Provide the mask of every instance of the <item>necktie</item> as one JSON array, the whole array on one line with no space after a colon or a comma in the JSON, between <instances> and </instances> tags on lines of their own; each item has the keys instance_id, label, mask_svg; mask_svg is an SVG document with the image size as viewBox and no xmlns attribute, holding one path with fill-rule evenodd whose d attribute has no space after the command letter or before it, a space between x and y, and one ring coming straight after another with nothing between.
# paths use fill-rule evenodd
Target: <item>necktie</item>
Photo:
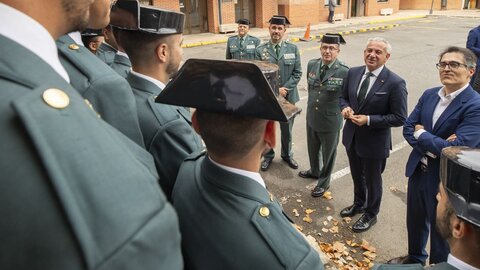
<instances>
[{"instance_id":1,"label":"necktie","mask_svg":"<svg viewBox=\"0 0 480 270\"><path fill-rule=\"evenodd\" d=\"M279 57L279 47L281 47L277 44L275 47L275 50L277 58Z\"/></svg>"},{"instance_id":2,"label":"necktie","mask_svg":"<svg viewBox=\"0 0 480 270\"><path fill-rule=\"evenodd\" d=\"M326 73L329 68L327 65L323 65L325 66L322 66L320 76L320 81L323 81L324 77L325 77Z\"/></svg>"},{"instance_id":3,"label":"necktie","mask_svg":"<svg viewBox=\"0 0 480 270\"><path fill-rule=\"evenodd\" d=\"M370 77L373 76L373 73L369 72L367 72L366 77L362 83L357 97L358 103L361 104L365 99L369 85L370 81Z\"/></svg>"},{"instance_id":4,"label":"necktie","mask_svg":"<svg viewBox=\"0 0 480 270\"><path fill-rule=\"evenodd\" d=\"M244 39L242 36L240 39L240 47L243 48L244 43Z\"/></svg>"}]
</instances>

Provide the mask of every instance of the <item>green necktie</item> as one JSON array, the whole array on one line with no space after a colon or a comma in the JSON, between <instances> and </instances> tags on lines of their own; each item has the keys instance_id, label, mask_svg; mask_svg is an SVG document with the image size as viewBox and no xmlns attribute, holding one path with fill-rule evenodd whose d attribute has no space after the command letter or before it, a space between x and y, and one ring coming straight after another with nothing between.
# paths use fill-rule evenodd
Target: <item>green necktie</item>
<instances>
[{"instance_id":1,"label":"green necktie","mask_svg":"<svg viewBox=\"0 0 480 270\"><path fill-rule=\"evenodd\" d=\"M362 83L357 97L358 103L361 104L365 99L369 85L370 81L370 77L373 76L373 73L369 72L367 72L366 77Z\"/></svg>"},{"instance_id":2,"label":"green necktie","mask_svg":"<svg viewBox=\"0 0 480 270\"><path fill-rule=\"evenodd\" d=\"M324 65L323 67L322 65L320 76L320 81L323 81L324 78L328 69L329 69L328 65Z\"/></svg>"},{"instance_id":3,"label":"green necktie","mask_svg":"<svg viewBox=\"0 0 480 270\"><path fill-rule=\"evenodd\" d=\"M281 47L277 44L276 46L275 44L275 50L277 58L279 57L279 47Z\"/></svg>"},{"instance_id":4,"label":"green necktie","mask_svg":"<svg viewBox=\"0 0 480 270\"><path fill-rule=\"evenodd\" d=\"M244 44L244 39L242 36L240 39L240 47L243 48Z\"/></svg>"}]
</instances>

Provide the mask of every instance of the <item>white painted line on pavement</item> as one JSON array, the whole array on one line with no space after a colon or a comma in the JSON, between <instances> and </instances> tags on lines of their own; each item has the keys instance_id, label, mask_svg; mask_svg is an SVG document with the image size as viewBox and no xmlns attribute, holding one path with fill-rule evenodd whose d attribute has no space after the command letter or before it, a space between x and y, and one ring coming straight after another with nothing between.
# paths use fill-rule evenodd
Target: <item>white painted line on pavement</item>
<instances>
[{"instance_id":1,"label":"white painted line on pavement","mask_svg":"<svg viewBox=\"0 0 480 270\"><path fill-rule=\"evenodd\" d=\"M350 167L348 166L336 172L331 175L331 181L338 179L347 175L350 174ZM408 146L408 142L407 141L403 141L393 146L391 152L390 150L390 154L392 154ZM306 186L307 189L311 190L316 186L317 182L315 182Z\"/></svg>"}]
</instances>

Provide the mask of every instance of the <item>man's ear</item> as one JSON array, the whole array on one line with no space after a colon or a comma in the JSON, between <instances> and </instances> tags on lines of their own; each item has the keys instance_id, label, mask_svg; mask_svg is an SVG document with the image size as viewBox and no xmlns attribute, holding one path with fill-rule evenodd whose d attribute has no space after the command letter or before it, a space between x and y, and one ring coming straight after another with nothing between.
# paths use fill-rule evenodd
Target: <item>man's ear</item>
<instances>
[{"instance_id":1,"label":"man's ear","mask_svg":"<svg viewBox=\"0 0 480 270\"><path fill-rule=\"evenodd\" d=\"M159 44L158 44L155 50L155 53L158 60L162 63L163 63L167 62L168 54L168 44L166 43L161 43Z\"/></svg>"},{"instance_id":2,"label":"man's ear","mask_svg":"<svg viewBox=\"0 0 480 270\"><path fill-rule=\"evenodd\" d=\"M458 218L454 215L452 215L451 225L452 233L453 238L458 239L464 238L467 234L468 226L466 222Z\"/></svg>"},{"instance_id":3,"label":"man's ear","mask_svg":"<svg viewBox=\"0 0 480 270\"><path fill-rule=\"evenodd\" d=\"M89 42L88 47L90 51L94 51L94 53L97 49L97 47L98 47L96 42Z\"/></svg>"},{"instance_id":4,"label":"man's ear","mask_svg":"<svg viewBox=\"0 0 480 270\"><path fill-rule=\"evenodd\" d=\"M192 115L192 126L195 131L200 135L201 135L200 129L197 118L197 111L195 110Z\"/></svg>"},{"instance_id":5,"label":"man's ear","mask_svg":"<svg viewBox=\"0 0 480 270\"><path fill-rule=\"evenodd\" d=\"M269 146L268 147L272 149L275 148L276 142L276 128L275 121L269 120L266 125L263 138L265 143Z\"/></svg>"}]
</instances>

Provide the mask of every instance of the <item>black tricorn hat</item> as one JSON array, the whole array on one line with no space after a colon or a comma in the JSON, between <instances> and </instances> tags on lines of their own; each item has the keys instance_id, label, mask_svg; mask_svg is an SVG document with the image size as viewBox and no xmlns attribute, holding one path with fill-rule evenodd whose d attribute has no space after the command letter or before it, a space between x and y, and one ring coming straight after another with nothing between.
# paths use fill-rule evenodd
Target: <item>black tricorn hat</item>
<instances>
[{"instance_id":1,"label":"black tricorn hat","mask_svg":"<svg viewBox=\"0 0 480 270\"><path fill-rule=\"evenodd\" d=\"M322 36L321 43L334 44L346 44L346 42L341 34L333 33L326 33L326 34Z\"/></svg>"},{"instance_id":2,"label":"black tricorn hat","mask_svg":"<svg viewBox=\"0 0 480 270\"><path fill-rule=\"evenodd\" d=\"M247 19L238 19L236 22L237 24L250 25L250 21Z\"/></svg>"},{"instance_id":3,"label":"black tricorn hat","mask_svg":"<svg viewBox=\"0 0 480 270\"><path fill-rule=\"evenodd\" d=\"M444 148L442 151L440 171L440 178L447 192L450 201L458 217L480 228L480 148L476 149L456 146Z\"/></svg>"},{"instance_id":4,"label":"black tricorn hat","mask_svg":"<svg viewBox=\"0 0 480 270\"><path fill-rule=\"evenodd\" d=\"M275 15L268 21L270 24L283 25L289 25L291 24L287 17L283 15Z\"/></svg>"},{"instance_id":5,"label":"black tricorn hat","mask_svg":"<svg viewBox=\"0 0 480 270\"><path fill-rule=\"evenodd\" d=\"M181 68L175 77L171 80L157 97L155 102L194 108L209 112L222 113L248 117L286 122L290 118L297 114L302 110L290 103L279 102L267 80L258 65L252 62L242 61L197 59L188 59Z\"/></svg>"},{"instance_id":6,"label":"black tricorn hat","mask_svg":"<svg viewBox=\"0 0 480 270\"><path fill-rule=\"evenodd\" d=\"M182 13L139 4L138 0L118 0L112 8L110 18L110 25L123 30L131 30L145 32L155 34L178 34L183 33L184 21L185 15Z\"/></svg>"},{"instance_id":7,"label":"black tricorn hat","mask_svg":"<svg viewBox=\"0 0 480 270\"><path fill-rule=\"evenodd\" d=\"M88 37L103 36L103 34L102 29L91 29L89 28L80 33L82 37Z\"/></svg>"}]
</instances>

